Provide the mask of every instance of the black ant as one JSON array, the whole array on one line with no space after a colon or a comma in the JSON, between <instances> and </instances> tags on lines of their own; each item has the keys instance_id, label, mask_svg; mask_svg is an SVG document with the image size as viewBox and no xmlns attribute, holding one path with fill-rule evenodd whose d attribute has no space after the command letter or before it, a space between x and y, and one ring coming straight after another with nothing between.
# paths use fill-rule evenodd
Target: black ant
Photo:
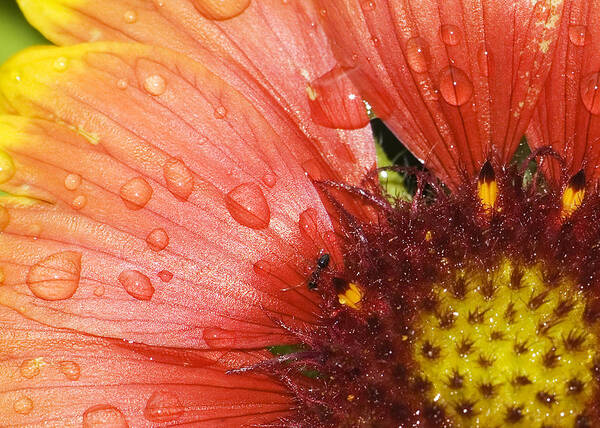
<instances>
[{"instance_id":1,"label":"black ant","mask_svg":"<svg viewBox=\"0 0 600 428\"><path fill-rule=\"evenodd\" d=\"M312 273L309 281L307 285L310 290L315 290L318 286L318 281L322 271L326 269L330 262L330 256L327 252L321 255L317 260L317 265L315 269Z\"/></svg>"}]
</instances>

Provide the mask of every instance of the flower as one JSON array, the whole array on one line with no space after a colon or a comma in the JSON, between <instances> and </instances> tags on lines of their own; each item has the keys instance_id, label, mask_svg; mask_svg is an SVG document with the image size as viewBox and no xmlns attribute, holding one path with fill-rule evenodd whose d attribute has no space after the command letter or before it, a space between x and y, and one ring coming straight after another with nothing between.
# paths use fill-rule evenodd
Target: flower
<instances>
[{"instance_id":1,"label":"flower","mask_svg":"<svg viewBox=\"0 0 600 428\"><path fill-rule=\"evenodd\" d=\"M9 61L0 71L0 180L2 184L0 322L0 424L32 426L136 427L187 424L194 426L536 426L594 426L600 418L594 404L598 391L598 239L595 132L597 78L595 6L586 1L457 1L127 0L19 0L29 20L60 47L30 49ZM388 201L376 179L374 152L361 96L444 185L420 171L413 201ZM543 174L523 183L523 172L509 163L526 129Z\"/></svg>"}]
</instances>

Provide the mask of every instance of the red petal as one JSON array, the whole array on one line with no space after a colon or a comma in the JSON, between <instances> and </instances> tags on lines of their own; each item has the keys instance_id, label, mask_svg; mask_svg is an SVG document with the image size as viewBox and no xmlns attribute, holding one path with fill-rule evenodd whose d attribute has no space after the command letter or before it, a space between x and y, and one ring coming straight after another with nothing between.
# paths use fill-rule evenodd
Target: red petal
<instances>
[{"instance_id":1,"label":"red petal","mask_svg":"<svg viewBox=\"0 0 600 428\"><path fill-rule=\"evenodd\" d=\"M447 183L455 187L461 179L461 172L465 170L470 177L477 174L485 160L492 157L501 162L509 161L528 123L542 84L549 69L562 10L562 2L546 0L536 2L521 0L513 2L444 0L376 1L318 0L337 56L375 111L407 146Z\"/></svg>"}]
</instances>

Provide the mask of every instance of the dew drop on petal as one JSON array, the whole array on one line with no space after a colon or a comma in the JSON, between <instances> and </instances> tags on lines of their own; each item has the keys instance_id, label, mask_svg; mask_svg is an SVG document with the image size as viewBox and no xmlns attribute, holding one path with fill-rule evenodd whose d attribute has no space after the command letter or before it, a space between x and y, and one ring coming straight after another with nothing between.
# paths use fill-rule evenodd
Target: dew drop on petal
<instances>
[{"instance_id":1,"label":"dew drop on petal","mask_svg":"<svg viewBox=\"0 0 600 428\"><path fill-rule=\"evenodd\" d=\"M270 173L266 173L263 177L262 180L265 185L271 188L275 186L276 182L276 177L274 174Z\"/></svg>"},{"instance_id":2,"label":"dew drop on petal","mask_svg":"<svg viewBox=\"0 0 600 428\"><path fill-rule=\"evenodd\" d=\"M480 72L485 76L488 76L489 72L489 53L486 49L484 45L479 49L478 54L478 64Z\"/></svg>"},{"instance_id":3,"label":"dew drop on petal","mask_svg":"<svg viewBox=\"0 0 600 428\"><path fill-rule=\"evenodd\" d=\"M40 357L35 359L31 359L23 361L19 369L22 376L28 379L31 379L37 376L40 372L40 368L46 364Z\"/></svg>"},{"instance_id":4,"label":"dew drop on petal","mask_svg":"<svg viewBox=\"0 0 600 428\"><path fill-rule=\"evenodd\" d=\"M24 415L30 414L34 407L33 401L28 397L25 396L20 398L14 402L13 407L14 411L19 414Z\"/></svg>"},{"instance_id":5,"label":"dew drop on petal","mask_svg":"<svg viewBox=\"0 0 600 428\"><path fill-rule=\"evenodd\" d=\"M233 346L237 343L237 333L219 328L215 327L213 328L208 328L204 329L203 334L203 338L207 346L213 349L218 349L229 348Z\"/></svg>"},{"instance_id":6,"label":"dew drop on petal","mask_svg":"<svg viewBox=\"0 0 600 428\"><path fill-rule=\"evenodd\" d=\"M586 108L591 114L596 115L600 114L600 94L598 90L600 86L600 72L589 74L581 80L580 89L581 98L583 103Z\"/></svg>"},{"instance_id":7,"label":"dew drop on petal","mask_svg":"<svg viewBox=\"0 0 600 428\"><path fill-rule=\"evenodd\" d=\"M212 20L224 20L232 18L241 14L250 4L252 0L193 0L193 3L196 9L205 17Z\"/></svg>"},{"instance_id":8,"label":"dew drop on petal","mask_svg":"<svg viewBox=\"0 0 600 428\"><path fill-rule=\"evenodd\" d=\"M104 295L105 293L105 287L101 285L98 285L94 290L94 295L98 297L100 297Z\"/></svg>"},{"instance_id":9,"label":"dew drop on petal","mask_svg":"<svg viewBox=\"0 0 600 428\"><path fill-rule=\"evenodd\" d=\"M149 398L144 410L144 417L148 420L154 422L170 422L180 417L185 411L178 397L174 393L167 391L156 391Z\"/></svg>"},{"instance_id":10,"label":"dew drop on petal","mask_svg":"<svg viewBox=\"0 0 600 428\"><path fill-rule=\"evenodd\" d=\"M408 40L406 50L407 61L410 68L417 73L423 73L427 71L429 64L429 49L426 41L420 37L415 37Z\"/></svg>"},{"instance_id":11,"label":"dew drop on petal","mask_svg":"<svg viewBox=\"0 0 600 428\"><path fill-rule=\"evenodd\" d=\"M158 272L158 276L163 282L167 283L171 281L174 275L170 271L166 270L160 270L162 271Z\"/></svg>"},{"instance_id":12,"label":"dew drop on petal","mask_svg":"<svg viewBox=\"0 0 600 428\"><path fill-rule=\"evenodd\" d=\"M3 183L9 180L14 176L15 172L15 166L13 161L11 157L6 153L0 150L0 183Z\"/></svg>"},{"instance_id":13,"label":"dew drop on petal","mask_svg":"<svg viewBox=\"0 0 600 428\"><path fill-rule=\"evenodd\" d=\"M53 301L67 299L74 295L79 285L81 266L81 253L70 251L66 251L53 254L38 262L30 268L26 281L29 288L36 297L46 300Z\"/></svg>"},{"instance_id":14,"label":"dew drop on petal","mask_svg":"<svg viewBox=\"0 0 600 428\"><path fill-rule=\"evenodd\" d=\"M84 208L87 203L87 197L83 195L79 195L73 199L72 204L73 209L78 210Z\"/></svg>"},{"instance_id":15,"label":"dew drop on petal","mask_svg":"<svg viewBox=\"0 0 600 428\"><path fill-rule=\"evenodd\" d=\"M253 183L244 183L236 187L225 196L225 202L227 209L232 217L239 223L247 227L254 229L263 229L269 226L270 220L270 209L264 194L259 186Z\"/></svg>"},{"instance_id":16,"label":"dew drop on petal","mask_svg":"<svg viewBox=\"0 0 600 428\"><path fill-rule=\"evenodd\" d=\"M137 299L147 301L151 299L155 291L149 278L140 272L135 270L124 270L117 278L128 294Z\"/></svg>"},{"instance_id":17,"label":"dew drop on petal","mask_svg":"<svg viewBox=\"0 0 600 428\"><path fill-rule=\"evenodd\" d=\"M450 24L446 24L441 26L440 30L440 34L443 42L448 45L454 46L460 43L462 37L460 29L455 25Z\"/></svg>"},{"instance_id":18,"label":"dew drop on petal","mask_svg":"<svg viewBox=\"0 0 600 428\"><path fill-rule=\"evenodd\" d=\"M193 191L194 187L194 178L192 173L181 159L171 158L165 164L163 168L163 172L166 184L169 191L180 200L187 200Z\"/></svg>"},{"instance_id":19,"label":"dew drop on petal","mask_svg":"<svg viewBox=\"0 0 600 428\"><path fill-rule=\"evenodd\" d=\"M132 10L129 10L125 12L123 16L123 19L126 23L131 24L136 22L138 18L136 12Z\"/></svg>"},{"instance_id":20,"label":"dew drop on petal","mask_svg":"<svg viewBox=\"0 0 600 428\"><path fill-rule=\"evenodd\" d=\"M75 190L81 185L82 179L80 175L76 174L68 174L65 178L64 185L67 190L71 190L71 191Z\"/></svg>"},{"instance_id":21,"label":"dew drop on petal","mask_svg":"<svg viewBox=\"0 0 600 428\"><path fill-rule=\"evenodd\" d=\"M121 90L123 90L127 89L129 85L126 79L119 79L117 82L117 88Z\"/></svg>"},{"instance_id":22,"label":"dew drop on petal","mask_svg":"<svg viewBox=\"0 0 600 428\"><path fill-rule=\"evenodd\" d=\"M224 119L227 115L228 111L227 110L224 106L219 106L214 110L214 114L215 118L220 119Z\"/></svg>"},{"instance_id":23,"label":"dew drop on petal","mask_svg":"<svg viewBox=\"0 0 600 428\"><path fill-rule=\"evenodd\" d=\"M83 415L83 428L128 428L129 426L125 417L120 410L108 404L98 405L88 408Z\"/></svg>"},{"instance_id":24,"label":"dew drop on petal","mask_svg":"<svg viewBox=\"0 0 600 428\"><path fill-rule=\"evenodd\" d=\"M465 72L458 68L451 66L441 70L439 84L439 88L443 98L451 105L458 106L465 104L471 97L473 92L473 84L465 73Z\"/></svg>"},{"instance_id":25,"label":"dew drop on petal","mask_svg":"<svg viewBox=\"0 0 600 428\"><path fill-rule=\"evenodd\" d=\"M586 25L569 25L568 32L570 42L577 46L583 46L589 43L591 36L588 29Z\"/></svg>"},{"instance_id":26,"label":"dew drop on petal","mask_svg":"<svg viewBox=\"0 0 600 428\"><path fill-rule=\"evenodd\" d=\"M8 225L10 220L10 216L8 210L4 207L0 205L0 232L4 230Z\"/></svg>"},{"instance_id":27,"label":"dew drop on petal","mask_svg":"<svg viewBox=\"0 0 600 428\"><path fill-rule=\"evenodd\" d=\"M260 259L262 260L257 261L253 266L253 270L259 275L264 276L269 276L272 270L272 267L270 262Z\"/></svg>"},{"instance_id":28,"label":"dew drop on petal","mask_svg":"<svg viewBox=\"0 0 600 428\"><path fill-rule=\"evenodd\" d=\"M137 210L142 208L147 204L151 197L153 192L152 188L144 178L138 177L132 179L122 186L120 190L120 195L128 209Z\"/></svg>"},{"instance_id":29,"label":"dew drop on petal","mask_svg":"<svg viewBox=\"0 0 600 428\"><path fill-rule=\"evenodd\" d=\"M150 94L154 96L159 96L163 94L166 90L167 84L165 79L160 75L152 75L147 77L144 81L144 89Z\"/></svg>"},{"instance_id":30,"label":"dew drop on petal","mask_svg":"<svg viewBox=\"0 0 600 428\"><path fill-rule=\"evenodd\" d=\"M75 381L79 380L81 372L80 370L80 366L76 363L72 361L61 361L59 364L60 370L66 378L72 381Z\"/></svg>"},{"instance_id":31,"label":"dew drop on petal","mask_svg":"<svg viewBox=\"0 0 600 428\"><path fill-rule=\"evenodd\" d=\"M308 208L300 214L299 221L299 225L300 231L304 238L310 241L314 241L318 236L317 229L317 211L313 208Z\"/></svg>"},{"instance_id":32,"label":"dew drop on petal","mask_svg":"<svg viewBox=\"0 0 600 428\"><path fill-rule=\"evenodd\" d=\"M375 0L361 0L360 4L361 4L362 9L368 11L372 11L376 9L376 4Z\"/></svg>"},{"instance_id":33,"label":"dew drop on petal","mask_svg":"<svg viewBox=\"0 0 600 428\"><path fill-rule=\"evenodd\" d=\"M54 70L61 72L65 71L68 67L68 59L65 57L59 57L54 61L53 66Z\"/></svg>"},{"instance_id":34,"label":"dew drop on petal","mask_svg":"<svg viewBox=\"0 0 600 428\"><path fill-rule=\"evenodd\" d=\"M169 243L169 239L168 235L165 230L161 228L157 228L150 232L146 238L146 241L150 249L157 252L162 250L167 247Z\"/></svg>"}]
</instances>

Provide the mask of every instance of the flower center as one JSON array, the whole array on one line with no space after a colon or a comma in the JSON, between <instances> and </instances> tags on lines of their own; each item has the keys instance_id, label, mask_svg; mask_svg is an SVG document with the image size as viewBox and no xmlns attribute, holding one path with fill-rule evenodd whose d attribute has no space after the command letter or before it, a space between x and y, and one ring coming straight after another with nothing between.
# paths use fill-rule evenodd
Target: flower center
<instances>
[{"instance_id":1,"label":"flower center","mask_svg":"<svg viewBox=\"0 0 600 428\"><path fill-rule=\"evenodd\" d=\"M596 390L593 372L597 364L598 332L590 323L585 322L586 300L571 277L560 273L550 273L541 263L523 266L505 259L496 269L489 271L474 269L458 269L450 281L434 285L429 307L419 315L416 324L417 337L411 350L419 373L414 380L434 408L452 419L455 427L577 427Z\"/></svg>"}]
</instances>

